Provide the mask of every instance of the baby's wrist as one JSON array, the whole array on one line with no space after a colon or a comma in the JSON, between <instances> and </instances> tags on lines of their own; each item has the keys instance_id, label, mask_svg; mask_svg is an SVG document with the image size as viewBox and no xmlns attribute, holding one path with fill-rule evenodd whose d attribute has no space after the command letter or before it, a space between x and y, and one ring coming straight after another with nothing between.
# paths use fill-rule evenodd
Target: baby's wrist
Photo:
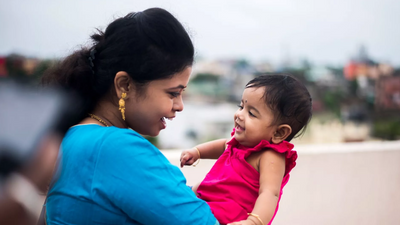
<instances>
[{"instance_id":1,"label":"baby's wrist","mask_svg":"<svg viewBox=\"0 0 400 225\"><path fill-rule=\"evenodd\" d=\"M256 225L264 225L264 223L260 217L256 214L252 213L248 213L248 218L246 219L253 222L251 223L254 223Z\"/></svg>"},{"instance_id":2,"label":"baby's wrist","mask_svg":"<svg viewBox=\"0 0 400 225\"><path fill-rule=\"evenodd\" d=\"M193 147L195 153L193 153L193 156L195 160L194 161L192 165L192 166L196 167L194 166L198 165L201 155L199 149L197 147Z\"/></svg>"},{"instance_id":3,"label":"baby's wrist","mask_svg":"<svg viewBox=\"0 0 400 225\"><path fill-rule=\"evenodd\" d=\"M194 149L196 153L195 153L198 157L199 160L201 158L201 154L199 148L195 147L192 148Z\"/></svg>"},{"instance_id":4,"label":"baby's wrist","mask_svg":"<svg viewBox=\"0 0 400 225\"><path fill-rule=\"evenodd\" d=\"M258 221L256 221L250 217L249 218L248 216L247 221L251 222L252 225L258 225L258 222L257 224Z\"/></svg>"}]
</instances>

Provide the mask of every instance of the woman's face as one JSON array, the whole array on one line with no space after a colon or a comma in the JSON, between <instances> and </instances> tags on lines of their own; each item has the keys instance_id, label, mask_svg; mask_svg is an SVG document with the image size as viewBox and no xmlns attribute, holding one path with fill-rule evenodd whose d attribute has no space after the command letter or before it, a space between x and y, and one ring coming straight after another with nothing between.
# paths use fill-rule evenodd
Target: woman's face
<instances>
[{"instance_id":1,"label":"woman's face","mask_svg":"<svg viewBox=\"0 0 400 225\"><path fill-rule=\"evenodd\" d=\"M143 135L157 136L161 130L166 128L166 124L165 120L168 119L172 120L176 116L176 112L182 111L183 109L182 93L187 86L191 72L191 67L187 67L187 68L171 77L172 78L152 81L147 84L144 92L140 96L136 93L132 92L126 101L126 121L130 128Z\"/></svg>"}]
</instances>

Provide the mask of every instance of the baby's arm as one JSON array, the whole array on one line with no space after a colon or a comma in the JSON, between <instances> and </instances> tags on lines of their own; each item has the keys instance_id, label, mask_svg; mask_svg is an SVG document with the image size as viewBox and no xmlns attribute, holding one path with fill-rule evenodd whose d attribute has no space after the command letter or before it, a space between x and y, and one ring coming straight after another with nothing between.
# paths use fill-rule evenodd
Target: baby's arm
<instances>
[{"instance_id":1,"label":"baby's arm","mask_svg":"<svg viewBox=\"0 0 400 225\"><path fill-rule=\"evenodd\" d=\"M260 157L259 165L260 179L260 186L259 195L256 201L255 206L251 213L255 216L249 215L248 220L231 223L232 225L247 224L252 224L257 225L268 224L272 218L275 212L279 198L281 185L285 170L285 159L284 154L276 152L271 150L272 151L265 151Z\"/></svg>"},{"instance_id":2,"label":"baby's arm","mask_svg":"<svg viewBox=\"0 0 400 225\"><path fill-rule=\"evenodd\" d=\"M181 168L185 165L191 165L200 158L205 159L218 159L224 151L226 147L226 145L227 139L219 139L212 141L208 142L198 145L194 148L186 150L183 151L181 155L180 162L181 160Z\"/></svg>"}]
</instances>

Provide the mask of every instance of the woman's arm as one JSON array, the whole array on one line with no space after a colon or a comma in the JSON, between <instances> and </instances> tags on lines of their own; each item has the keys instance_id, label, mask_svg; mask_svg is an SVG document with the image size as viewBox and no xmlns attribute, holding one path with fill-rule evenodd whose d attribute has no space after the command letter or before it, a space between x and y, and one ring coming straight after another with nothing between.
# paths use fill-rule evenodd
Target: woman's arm
<instances>
[{"instance_id":1,"label":"woman's arm","mask_svg":"<svg viewBox=\"0 0 400 225\"><path fill-rule=\"evenodd\" d=\"M191 165L200 158L205 159L218 159L222 154L226 148L226 145L227 139L220 139L216 140L200 144L193 148L192 149L184 150L181 155L181 167L183 167L183 165Z\"/></svg>"},{"instance_id":2,"label":"woman's arm","mask_svg":"<svg viewBox=\"0 0 400 225\"><path fill-rule=\"evenodd\" d=\"M190 188L186 186L186 180L179 168L171 164L164 156L161 152L142 137L132 135L125 141L121 140L123 135L116 134L119 138L113 137L113 142L110 150L102 152L99 156L95 174L96 174L92 187L100 197L104 198L114 206L133 220L141 224L218 224L207 203L197 198ZM119 144L116 140L120 140Z\"/></svg>"},{"instance_id":3,"label":"woman's arm","mask_svg":"<svg viewBox=\"0 0 400 225\"><path fill-rule=\"evenodd\" d=\"M255 216L250 215L247 220L231 223L232 225L247 224L257 225L268 224L271 220L274 215L278 202L280 194L280 190L282 181L285 171L285 158L284 154L276 152L272 150L268 150L261 154L260 159L259 167L260 177L260 186L259 195L256 201L255 206L252 212Z\"/></svg>"}]
</instances>

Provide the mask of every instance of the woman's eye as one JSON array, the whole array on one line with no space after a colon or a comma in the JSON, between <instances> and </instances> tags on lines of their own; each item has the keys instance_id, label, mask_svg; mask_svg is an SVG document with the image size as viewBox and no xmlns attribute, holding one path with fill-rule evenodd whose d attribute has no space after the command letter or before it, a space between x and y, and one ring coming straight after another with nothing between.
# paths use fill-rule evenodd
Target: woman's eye
<instances>
[{"instance_id":1,"label":"woman's eye","mask_svg":"<svg viewBox=\"0 0 400 225\"><path fill-rule=\"evenodd\" d=\"M173 97L178 97L180 94L180 92L170 92L169 94Z\"/></svg>"},{"instance_id":2,"label":"woman's eye","mask_svg":"<svg viewBox=\"0 0 400 225\"><path fill-rule=\"evenodd\" d=\"M243 106L239 104L240 105L237 105L242 111L243 107Z\"/></svg>"}]
</instances>

